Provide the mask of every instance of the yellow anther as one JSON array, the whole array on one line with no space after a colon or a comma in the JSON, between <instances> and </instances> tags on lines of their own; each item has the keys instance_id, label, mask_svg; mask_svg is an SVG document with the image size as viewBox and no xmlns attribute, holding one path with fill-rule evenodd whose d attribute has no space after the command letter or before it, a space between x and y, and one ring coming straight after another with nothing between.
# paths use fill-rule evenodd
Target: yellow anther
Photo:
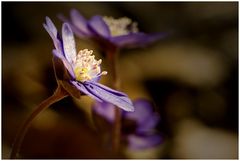
<instances>
[{"instance_id":1,"label":"yellow anther","mask_svg":"<svg viewBox=\"0 0 240 161\"><path fill-rule=\"evenodd\" d=\"M85 49L80 51L79 52L76 58L76 60L74 66L74 73L76 77L76 81L77 80L82 82L90 80L101 75L103 75L107 74L105 71L101 73L100 65L102 61L101 59L97 61L95 58L94 54L93 56L92 53L94 51Z\"/></svg>"}]
</instances>

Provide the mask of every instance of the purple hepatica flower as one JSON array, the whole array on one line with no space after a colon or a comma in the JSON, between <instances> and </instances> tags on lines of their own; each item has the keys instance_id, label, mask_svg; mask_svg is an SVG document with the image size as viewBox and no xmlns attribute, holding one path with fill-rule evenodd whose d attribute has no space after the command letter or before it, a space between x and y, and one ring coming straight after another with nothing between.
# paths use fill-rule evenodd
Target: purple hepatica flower
<instances>
[{"instance_id":1,"label":"purple hepatica flower","mask_svg":"<svg viewBox=\"0 0 240 161\"><path fill-rule=\"evenodd\" d=\"M53 52L54 57L56 57L61 60L69 74L67 81L76 89L102 103L102 101L111 103L127 111L133 111L134 109L131 101L126 94L109 88L98 83L100 76L108 73L105 71L101 72L100 63L101 65L101 60L97 61L92 53L93 51L86 49L80 50L78 54L76 52L75 42L74 38L73 33L68 23L64 23L62 27L62 37L58 32L55 26L50 18L46 17L46 22L43 26L52 38L55 48Z\"/></svg>"},{"instance_id":2,"label":"purple hepatica flower","mask_svg":"<svg viewBox=\"0 0 240 161\"><path fill-rule=\"evenodd\" d=\"M153 111L153 108L150 102L146 100L142 99L139 99L132 102L135 109L135 111L130 113L124 111L122 112L123 130L123 135L125 135L128 141L128 146L130 149L137 150L149 148L156 146L162 143L163 142L162 137L159 133L156 132L155 128L158 123L159 123L160 119L159 115ZM95 113L105 118L109 123L113 124L114 122L114 106L106 102L96 102L93 106L94 113ZM132 129L128 129L129 128L127 124L123 124L125 123L123 122L134 121L135 123L135 127L131 126Z\"/></svg>"},{"instance_id":3,"label":"purple hepatica flower","mask_svg":"<svg viewBox=\"0 0 240 161\"><path fill-rule=\"evenodd\" d=\"M96 15L89 19L91 20L87 20L75 9L70 10L70 20L66 18L62 15L59 15L59 18L65 22L67 22L71 25L73 30L79 37L83 37L92 38L98 41L101 45L105 47L124 48L128 48L141 47L160 39L166 36L166 33L161 33L147 34L142 32L138 32L137 23L126 17L118 18L120 19L115 19L111 17L102 16Z\"/></svg>"}]
</instances>

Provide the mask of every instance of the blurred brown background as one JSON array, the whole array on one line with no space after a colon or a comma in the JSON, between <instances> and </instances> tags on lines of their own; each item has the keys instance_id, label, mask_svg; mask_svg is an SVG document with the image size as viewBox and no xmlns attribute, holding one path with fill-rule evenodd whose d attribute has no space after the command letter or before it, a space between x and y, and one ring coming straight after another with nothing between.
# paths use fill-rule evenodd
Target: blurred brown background
<instances>
[{"instance_id":1,"label":"blurred brown background","mask_svg":"<svg viewBox=\"0 0 240 161\"><path fill-rule=\"evenodd\" d=\"M12 143L19 126L35 107L43 100L52 94L56 86L51 60L53 45L49 36L42 25L45 20L45 16L49 16L61 32L61 21L56 18L58 12L68 16L71 8L75 8L88 18L96 14L117 17L127 16L138 22L139 29L147 33L158 32L172 32L168 37L146 48L140 49L122 50L120 59L119 68L123 90L133 99L141 97L148 98L154 102L162 119L159 129L164 135L164 143L156 148L140 152L126 151L124 156L115 156L109 153L100 143L99 133L95 130L90 113L92 100L86 97L76 100L69 97L53 105L35 120L26 136L22 146L21 153L21 158L40 159L117 158L142 158L187 159L238 159L238 2L209 2L187 3L180 2L176 3L146 2L84 2L68 3L38 2L34 3L26 2L2 2L2 159L9 158ZM95 49L92 43L77 39L79 50L83 48ZM95 50L97 57L103 59L103 69L107 70L103 56ZM100 81L107 85L107 76Z\"/></svg>"}]
</instances>

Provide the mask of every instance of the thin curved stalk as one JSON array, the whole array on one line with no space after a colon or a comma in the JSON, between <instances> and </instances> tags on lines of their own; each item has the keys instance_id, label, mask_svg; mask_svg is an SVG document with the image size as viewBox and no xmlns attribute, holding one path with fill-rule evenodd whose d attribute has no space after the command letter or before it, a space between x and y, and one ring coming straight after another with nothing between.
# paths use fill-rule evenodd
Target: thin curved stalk
<instances>
[{"instance_id":1,"label":"thin curved stalk","mask_svg":"<svg viewBox=\"0 0 240 161\"><path fill-rule=\"evenodd\" d=\"M30 115L23 124L21 128L19 130L17 134L14 142L13 145L12 151L10 157L12 159L16 159L17 157L17 155L21 147L21 145L23 141L24 137L28 130L32 122L40 113L46 109L51 105L56 102L59 101L65 97L69 95L68 94L62 87L63 86L58 85L58 86L53 95L48 98L38 105L37 107Z\"/></svg>"}]
</instances>

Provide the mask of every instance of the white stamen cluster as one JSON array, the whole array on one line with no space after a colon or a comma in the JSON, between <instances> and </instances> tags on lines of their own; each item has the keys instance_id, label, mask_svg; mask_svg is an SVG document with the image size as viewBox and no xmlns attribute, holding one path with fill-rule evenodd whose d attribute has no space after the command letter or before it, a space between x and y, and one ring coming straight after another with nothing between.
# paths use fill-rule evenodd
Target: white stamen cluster
<instances>
[{"instance_id":1,"label":"white stamen cluster","mask_svg":"<svg viewBox=\"0 0 240 161\"><path fill-rule=\"evenodd\" d=\"M139 32L138 31L137 23L132 21L132 20L126 17L118 18L120 19L115 19L112 17L110 17L104 16L103 19L108 26L110 30L112 36L117 36L126 35L132 32L133 33Z\"/></svg>"},{"instance_id":2,"label":"white stamen cluster","mask_svg":"<svg viewBox=\"0 0 240 161\"><path fill-rule=\"evenodd\" d=\"M101 72L101 70L100 65L102 61L100 58L98 61L96 60L94 55L92 55L93 51L92 50L84 49L85 50L80 50L78 54L77 53L76 61L75 61L73 66L75 75L76 76L76 80L83 82L89 80L90 80L97 77L101 75L105 75L108 73L105 71Z\"/></svg>"}]
</instances>

